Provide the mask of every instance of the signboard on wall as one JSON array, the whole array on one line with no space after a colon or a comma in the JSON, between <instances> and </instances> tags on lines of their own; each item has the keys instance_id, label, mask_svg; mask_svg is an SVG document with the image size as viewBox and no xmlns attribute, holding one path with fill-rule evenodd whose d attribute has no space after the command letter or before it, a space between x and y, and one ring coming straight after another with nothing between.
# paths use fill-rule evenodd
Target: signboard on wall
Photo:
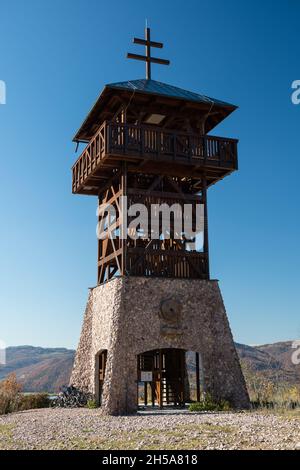
<instances>
[{"instance_id":1,"label":"signboard on wall","mask_svg":"<svg viewBox=\"0 0 300 470\"><path fill-rule=\"evenodd\" d=\"M144 382L152 382L153 378L153 376L152 371L141 371L141 381Z\"/></svg>"}]
</instances>

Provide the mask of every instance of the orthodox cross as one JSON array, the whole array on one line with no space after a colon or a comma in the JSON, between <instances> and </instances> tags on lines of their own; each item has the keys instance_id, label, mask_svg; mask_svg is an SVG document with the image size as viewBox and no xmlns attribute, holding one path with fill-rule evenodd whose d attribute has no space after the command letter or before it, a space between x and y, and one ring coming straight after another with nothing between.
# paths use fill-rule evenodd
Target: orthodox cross
<instances>
[{"instance_id":1,"label":"orthodox cross","mask_svg":"<svg viewBox=\"0 0 300 470\"><path fill-rule=\"evenodd\" d=\"M133 43L145 46L145 55L134 54L130 53L127 54L127 58L132 59L138 60L146 62L146 79L151 79L151 63L155 63L165 65L169 65L171 61L163 59L155 58L151 56L151 47L163 48L163 43L151 41L150 38L150 28L146 27L145 30L145 39L135 38L133 39Z\"/></svg>"}]
</instances>

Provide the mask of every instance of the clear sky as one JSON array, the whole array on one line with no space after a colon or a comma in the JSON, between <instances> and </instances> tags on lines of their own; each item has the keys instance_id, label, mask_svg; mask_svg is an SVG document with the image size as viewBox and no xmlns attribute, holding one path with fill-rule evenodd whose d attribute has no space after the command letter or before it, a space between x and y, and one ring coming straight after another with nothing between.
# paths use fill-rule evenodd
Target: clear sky
<instances>
[{"instance_id":1,"label":"clear sky","mask_svg":"<svg viewBox=\"0 0 300 470\"><path fill-rule=\"evenodd\" d=\"M131 42L132 36L142 36L146 17L151 27L153 40L164 42L165 48L157 54L172 61L170 67L154 66L152 78L236 104L240 108L213 132L217 135L239 138L239 171L209 190L209 222L212 277L219 279L234 336L238 342L253 344L300 338L299 254L300 224L299 219L300 107L291 103L291 82L300 78L299 44L300 36L300 5L298 0L253 0L248 2L236 0L155 0L151 2L115 0L111 2L99 0L0 0L0 77L7 85L7 105L0 105L0 147L1 169L0 199L1 219L0 242L0 338L9 345L30 344L34 345L75 347L78 340L89 286L95 286L97 246L95 231L96 198L71 195L71 166L76 157L72 137L105 84L130 79L144 78L144 63L125 60L126 51L139 52Z\"/></svg>"}]
</instances>

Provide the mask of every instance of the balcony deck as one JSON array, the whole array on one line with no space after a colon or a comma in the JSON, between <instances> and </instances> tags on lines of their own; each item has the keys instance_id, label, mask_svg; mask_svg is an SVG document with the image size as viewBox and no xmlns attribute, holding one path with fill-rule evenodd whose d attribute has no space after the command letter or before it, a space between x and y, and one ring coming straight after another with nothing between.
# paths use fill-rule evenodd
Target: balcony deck
<instances>
[{"instance_id":1,"label":"balcony deck","mask_svg":"<svg viewBox=\"0 0 300 470\"><path fill-rule=\"evenodd\" d=\"M175 132L161 128L109 122L104 122L73 166L72 171L72 193L97 195L105 183L111 176L114 170L120 166L121 161L128 161L128 172L139 172L142 165L143 173L148 172L154 174L164 174L176 176L190 176L198 179L205 170L209 185L214 183L237 169L237 140L233 139L211 136L201 136L189 133Z\"/></svg>"}]
</instances>

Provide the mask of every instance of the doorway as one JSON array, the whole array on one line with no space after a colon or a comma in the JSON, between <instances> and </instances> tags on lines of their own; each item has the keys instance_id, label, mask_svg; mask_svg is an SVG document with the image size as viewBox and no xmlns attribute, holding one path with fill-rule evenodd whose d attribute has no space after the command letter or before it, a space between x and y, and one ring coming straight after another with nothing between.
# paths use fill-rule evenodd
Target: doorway
<instances>
[{"instance_id":1,"label":"doorway","mask_svg":"<svg viewBox=\"0 0 300 470\"><path fill-rule=\"evenodd\" d=\"M148 351L138 355L138 404L141 406L157 406L161 408L170 406L177 407L184 407L186 403L190 400L189 384L186 363L186 351L182 349L168 348L170 349L161 349Z\"/></svg>"},{"instance_id":2,"label":"doorway","mask_svg":"<svg viewBox=\"0 0 300 470\"><path fill-rule=\"evenodd\" d=\"M107 356L107 350L103 350L96 355L96 385L95 390L96 400L99 406L101 406L104 381L106 368Z\"/></svg>"}]
</instances>

